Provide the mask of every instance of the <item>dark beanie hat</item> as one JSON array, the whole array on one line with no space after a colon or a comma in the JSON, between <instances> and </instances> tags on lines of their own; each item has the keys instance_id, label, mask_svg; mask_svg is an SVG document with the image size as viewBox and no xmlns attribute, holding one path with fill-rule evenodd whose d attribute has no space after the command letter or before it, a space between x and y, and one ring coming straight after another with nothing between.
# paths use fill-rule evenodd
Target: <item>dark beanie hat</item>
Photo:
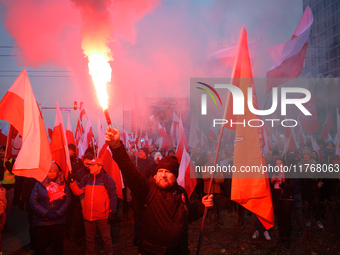
<instances>
[{"instance_id":1,"label":"dark beanie hat","mask_svg":"<svg viewBox=\"0 0 340 255\"><path fill-rule=\"evenodd\" d=\"M68 144L68 149L73 150L75 153L76 151L76 146L73 144Z\"/></svg>"},{"instance_id":2,"label":"dark beanie hat","mask_svg":"<svg viewBox=\"0 0 340 255\"><path fill-rule=\"evenodd\" d=\"M176 156L170 155L172 156L166 156L159 161L157 165L157 170L163 168L168 170L173 174L174 174L177 179L179 172L179 165L178 160Z\"/></svg>"},{"instance_id":3,"label":"dark beanie hat","mask_svg":"<svg viewBox=\"0 0 340 255\"><path fill-rule=\"evenodd\" d=\"M89 152L87 153L83 156L83 160L87 159L91 160L95 158L94 157L92 153Z\"/></svg>"},{"instance_id":4,"label":"dark beanie hat","mask_svg":"<svg viewBox=\"0 0 340 255\"><path fill-rule=\"evenodd\" d=\"M148 156L149 152L148 148L144 147L143 147L139 149L139 151L142 150L144 151L147 156Z\"/></svg>"}]
</instances>

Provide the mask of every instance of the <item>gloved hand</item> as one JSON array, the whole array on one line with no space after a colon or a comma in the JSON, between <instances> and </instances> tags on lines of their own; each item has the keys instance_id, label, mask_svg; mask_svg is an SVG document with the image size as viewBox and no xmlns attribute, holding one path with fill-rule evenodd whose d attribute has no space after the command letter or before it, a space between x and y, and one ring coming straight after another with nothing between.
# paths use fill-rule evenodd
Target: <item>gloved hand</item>
<instances>
[{"instance_id":1,"label":"gloved hand","mask_svg":"<svg viewBox=\"0 0 340 255\"><path fill-rule=\"evenodd\" d=\"M75 175L71 172L69 172L68 175L68 183L71 183L75 181Z\"/></svg>"},{"instance_id":2,"label":"gloved hand","mask_svg":"<svg viewBox=\"0 0 340 255\"><path fill-rule=\"evenodd\" d=\"M46 215L50 220L54 219L58 217L58 214L54 211L49 211Z\"/></svg>"}]
</instances>

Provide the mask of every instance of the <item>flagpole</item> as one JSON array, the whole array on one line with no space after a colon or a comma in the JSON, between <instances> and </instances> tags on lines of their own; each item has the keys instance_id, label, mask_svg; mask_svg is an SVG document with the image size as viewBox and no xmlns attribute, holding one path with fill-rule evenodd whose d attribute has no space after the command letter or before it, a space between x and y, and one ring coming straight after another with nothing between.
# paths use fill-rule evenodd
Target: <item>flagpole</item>
<instances>
[{"instance_id":1,"label":"flagpole","mask_svg":"<svg viewBox=\"0 0 340 255\"><path fill-rule=\"evenodd\" d=\"M209 208L205 207L203 216L202 221L199 238L196 255L199 255L201 246L204 228L206 218L208 209ZM221 129L220 131L219 138L217 146L216 151L214 162L214 166L218 165L217 164L218 154L220 147L224 129L224 125L221 125ZM224 114L223 116L226 116L227 110L231 92L228 89L228 92ZM208 193L207 195L210 195L213 181L214 173L215 173L214 171L211 175L209 184ZM231 85L233 82L233 77L231 80Z\"/></svg>"}]
</instances>

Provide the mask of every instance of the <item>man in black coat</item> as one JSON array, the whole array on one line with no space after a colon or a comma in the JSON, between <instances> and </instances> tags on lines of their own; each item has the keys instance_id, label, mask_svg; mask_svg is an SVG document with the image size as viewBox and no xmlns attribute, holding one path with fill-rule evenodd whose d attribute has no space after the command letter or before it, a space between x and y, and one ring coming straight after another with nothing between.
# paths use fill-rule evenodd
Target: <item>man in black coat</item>
<instances>
[{"instance_id":1,"label":"man in black coat","mask_svg":"<svg viewBox=\"0 0 340 255\"><path fill-rule=\"evenodd\" d=\"M160 160L157 166L157 173L155 178L146 179L141 172L137 170L127 154L123 144L119 139L120 135L118 130L108 127L105 140L110 147L114 159L117 163L123 175L126 186L130 188L140 203L144 205L140 225L140 231L138 239L138 252L141 254L174 254L178 255L185 254L189 254L188 243L188 226L189 222L196 220L202 216L204 211L204 206L209 207L213 207L212 195L203 196L202 202L197 206L190 206L187 194L184 188L178 185L177 181L179 166L176 156L167 156Z\"/></svg>"}]
</instances>

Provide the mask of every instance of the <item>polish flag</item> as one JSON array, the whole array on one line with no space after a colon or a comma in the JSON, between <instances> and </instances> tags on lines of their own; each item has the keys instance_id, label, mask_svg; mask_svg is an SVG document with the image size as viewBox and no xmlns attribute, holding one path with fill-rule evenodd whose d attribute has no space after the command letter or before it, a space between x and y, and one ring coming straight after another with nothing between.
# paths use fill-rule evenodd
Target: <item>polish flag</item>
<instances>
[{"instance_id":1,"label":"polish flag","mask_svg":"<svg viewBox=\"0 0 340 255\"><path fill-rule=\"evenodd\" d=\"M11 125L10 126L8 132L8 138L5 145L6 147L5 158L9 159L12 158L17 158L17 156L22 146L22 137L18 131Z\"/></svg>"},{"instance_id":2,"label":"polish flag","mask_svg":"<svg viewBox=\"0 0 340 255\"><path fill-rule=\"evenodd\" d=\"M122 199L123 199L123 194L122 190L124 187L124 185L121 172L116 162L113 160L111 152L108 146L105 142L105 134L102 128L102 126L99 118L98 117L97 136L97 142L99 154L98 153L98 158L100 158L104 164L103 167L106 173L112 177L116 185L116 189L118 197Z\"/></svg>"},{"instance_id":3,"label":"polish flag","mask_svg":"<svg viewBox=\"0 0 340 255\"><path fill-rule=\"evenodd\" d=\"M48 121L46 121L47 130L49 138L50 140L52 137L52 135L53 131Z\"/></svg>"},{"instance_id":4,"label":"polish flag","mask_svg":"<svg viewBox=\"0 0 340 255\"><path fill-rule=\"evenodd\" d=\"M159 137L167 137L168 135L165 130L158 121L158 133Z\"/></svg>"},{"instance_id":5,"label":"polish flag","mask_svg":"<svg viewBox=\"0 0 340 255\"><path fill-rule=\"evenodd\" d=\"M82 119L85 114L87 117L85 110L84 105L81 101L80 106L80 113L79 118L81 123L82 121Z\"/></svg>"},{"instance_id":6,"label":"polish flag","mask_svg":"<svg viewBox=\"0 0 340 255\"><path fill-rule=\"evenodd\" d=\"M299 147L297 141L296 143L295 135L292 128L290 127L285 127L285 134L284 132L285 140L285 146L284 153L289 152L293 152L297 150L298 150Z\"/></svg>"},{"instance_id":7,"label":"polish flag","mask_svg":"<svg viewBox=\"0 0 340 255\"><path fill-rule=\"evenodd\" d=\"M56 116L50 147L52 154L52 158L59 166L63 172L65 177L65 179L67 179L68 173L72 170L70 161L70 157L68 148L68 144L65 132L64 130L65 130L62 117L58 103L56 103Z\"/></svg>"},{"instance_id":8,"label":"polish flag","mask_svg":"<svg viewBox=\"0 0 340 255\"><path fill-rule=\"evenodd\" d=\"M322 160L323 160L322 153L322 152L317 142L313 136L310 136L312 147L313 150L318 151L319 155L319 159Z\"/></svg>"},{"instance_id":9,"label":"polish flag","mask_svg":"<svg viewBox=\"0 0 340 255\"><path fill-rule=\"evenodd\" d=\"M333 127L333 122L331 110L330 109L326 119L321 132L320 137L326 141L327 141L328 137L328 135L330 131L334 126Z\"/></svg>"},{"instance_id":10,"label":"polish flag","mask_svg":"<svg viewBox=\"0 0 340 255\"><path fill-rule=\"evenodd\" d=\"M76 129L75 135L76 145L78 146L80 142L84 141L83 140L82 136L84 133L84 129L81 121L79 120L81 119L78 119Z\"/></svg>"},{"instance_id":11,"label":"polish flag","mask_svg":"<svg viewBox=\"0 0 340 255\"><path fill-rule=\"evenodd\" d=\"M70 121L70 115L68 114L67 126L66 133L67 143L70 144L74 144L74 145L76 144L75 141L73 134L72 127Z\"/></svg>"},{"instance_id":12,"label":"polish flag","mask_svg":"<svg viewBox=\"0 0 340 255\"><path fill-rule=\"evenodd\" d=\"M26 69L23 70L5 95L0 103L0 119L5 120L15 127L22 136L23 141L22 146L13 168L13 172L15 175L34 178L40 182L44 180L51 165L52 161L52 157L49 145L48 138L42 117L32 90L30 82L27 75Z\"/></svg>"},{"instance_id":13,"label":"polish flag","mask_svg":"<svg viewBox=\"0 0 340 255\"><path fill-rule=\"evenodd\" d=\"M273 226L274 226L274 218L271 194L269 182L266 174L261 172L247 173L247 178L243 178L245 177L244 173L237 172L233 173L231 192L231 199L241 205L255 214L267 230ZM260 168L265 162L261 154L259 135L259 129L247 126L244 127L237 124L235 135L234 158L234 166L238 169L249 166L249 167L256 166ZM234 85L238 86L242 90L243 94L247 94L247 88L252 87L253 79L247 43L247 31L242 27L239 41L237 54L232 75ZM258 117L246 108L245 113L242 117L246 120L258 118ZM249 78L247 79L237 79L239 78Z\"/></svg>"},{"instance_id":14,"label":"polish flag","mask_svg":"<svg viewBox=\"0 0 340 255\"><path fill-rule=\"evenodd\" d=\"M92 142L92 140L94 137L92 130L92 127L90 118L88 117L86 129L84 135L84 140L83 144L86 149L85 150L89 147Z\"/></svg>"},{"instance_id":15,"label":"polish flag","mask_svg":"<svg viewBox=\"0 0 340 255\"><path fill-rule=\"evenodd\" d=\"M195 177L195 171L194 166L187 151L183 150L181 158L181 162L179 168L179 174L177 180L178 184L183 187L184 187L187 192L189 199L196 186L197 182L197 181Z\"/></svg>"},{"instance_id":16,"label":"polish flag","mask_svg":"<svg viewBox=\"0 0 340 255\"><path fill-rule=\"evenodd\" d=\"M0 131L0 146L6 146L8 132L9 132L8 124L6 122Z\"/></svg>"},{"instance_id":17,"label":"polish flag","mask_svg":"<svg viewBox=\"0 0 340 255\"><path fill-rule=\"evenodd\" d=\"M173 120L172 125L170 131L170 136L175 137L175 132L177 137L177 135L179 134L177 134L178 130L179 123L180 121L178 117L175 113L174 111L173 113Z\"/></svg>"},{"instance_id":18,"label":"polish flag","mask_svg":"<svg viewBox=\"0 0 340 255\"><path fill-rule=\"evenodd\" d=\"M300 114L298 118L301 124L304 128L309 136L310 135L314 134L319 128L319 126L316 109L313 97L312 95L311 98L308 102L304 104L304 107L312 114L307 116L303 114Z\"/></svg>"},{"instance_id":19,"label":"polish flag","mask_svg":"<svg viewBox=\"0 0 340 255\"><path fill-rule=\"evenodd\" d=\"M145 148L149 148L149 141L148 134L147 131L145 137L144 146Z\"/></svg>"},{"instance_id":20,"label":"polish flag","mask_svg":"<svg viewBox=\"0 0 340 255\"><path fill-rule=\"evenodd\" d=\"M209 141L213 144L214 148L213 150L215 150L217 147L217 136L213 129L212 125L209 130L208 137L207 136L208 141Z\"/></svg>"},{"instance_id":21,"label":"polish flag","mask_svg":"<svg viewBox=\"0 0 340 255\"><path fill-rule=\"evenodd\" d=\"M273 87L276 87L293 79L299 76L301 73L307 48L308 42L311 26L313 22L313 16L311 8L307 6L296 28L290 41L268 48L267 50L274 64L267 74L267 84L265 96Z\"/></svg>"},{"instance_id":22,"label":"polish flag","mask_svg":"<svg viewBox=\"0 0 340 255\"><path fill-rule=\"evenodd\" d=\"M183 152L183 151L187 151L189 148L186 137L183 126L181 118L180 119L178 131L178 138L181 139L177 141L177 146L178 144L175 155L178 159L179 163L181 163Z\"/></svg>"}]
</instances>

